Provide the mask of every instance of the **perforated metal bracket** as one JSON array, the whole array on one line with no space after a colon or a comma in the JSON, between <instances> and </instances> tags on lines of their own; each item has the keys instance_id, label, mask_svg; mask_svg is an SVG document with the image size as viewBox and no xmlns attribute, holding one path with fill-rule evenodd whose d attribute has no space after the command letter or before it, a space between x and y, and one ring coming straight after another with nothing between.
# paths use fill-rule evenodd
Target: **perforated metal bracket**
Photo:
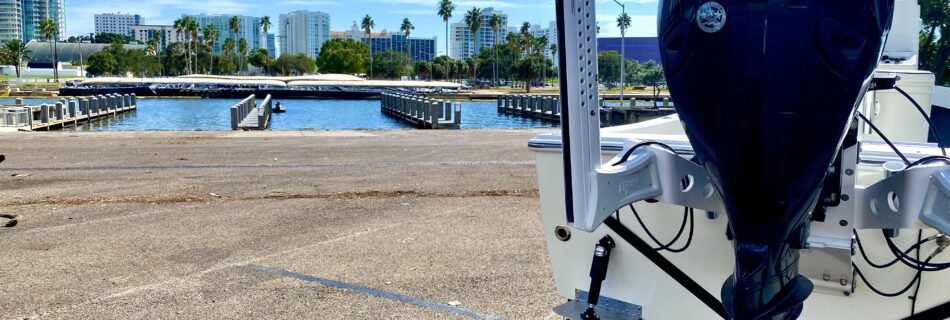
<instances>
[{"instance_id":1,"label":"perforated metal bracket","mask_svg":"<svg viewBox=\"0 0 950 320\"><path fill-rule=\"evenodd\" d=\"M859 186L856 191L857 198L856 207L856 229L879 229L920 228L922 223L928 226L936 228L945 233L950 232L950 176L950 166L943 165L919 166L906 170L878 182L871 186L865 188Z\"/></svg>"},{"instance_id":2,"label":"perforated metal bracket","mask_svg":"<svg viewBox=\"0 0 950 320\"><path fill-rule=\"evenodd\" d=\"M667 150L652 146L643 146L635 150L624 161L623 156L641 141L629 140L625 142L625 150L602 166L595 170L592 179L590 207L586 210L584 216L577 217L573 227L591 232L601 225L606 218L619 209L631 203L651 199L661 202L715 212L722 212L723 205L706 172L702 167Z\"/></svg>"}]
</instances>

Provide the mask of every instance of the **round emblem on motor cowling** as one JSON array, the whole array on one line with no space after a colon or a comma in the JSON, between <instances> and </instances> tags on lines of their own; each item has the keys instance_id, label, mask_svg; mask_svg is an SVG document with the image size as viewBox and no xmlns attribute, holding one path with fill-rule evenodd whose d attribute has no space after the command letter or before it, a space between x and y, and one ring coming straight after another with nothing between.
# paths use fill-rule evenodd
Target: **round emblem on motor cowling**
<instances>
[{"instance_id":1,"label":"round emblem on motor cowling","mask_svg":"<svg viewBox=\"0 0 950 320\"><path fill-rule=\"evenodd\" d=\"M719 31L725 25L727 16L723 6L716 2L707 2L698 8L697 17L697 23L700 29L708 33L713 33Z\"/></svg>"}]
</instances>

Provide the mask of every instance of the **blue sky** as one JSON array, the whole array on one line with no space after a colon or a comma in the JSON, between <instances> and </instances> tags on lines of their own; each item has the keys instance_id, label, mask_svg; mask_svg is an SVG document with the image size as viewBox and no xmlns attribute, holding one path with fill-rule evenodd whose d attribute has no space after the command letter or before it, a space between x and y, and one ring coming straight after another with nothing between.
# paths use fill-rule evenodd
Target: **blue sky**
<instances>
[{"instance_id":1,"label":"blue sky","mask_svg":"<svg viewBox=\"0 0 950 320\"><path fill-rule=\"evenodd\" d=\"M374 18L377 29L397 30L403 18L408 17L416 27L412 35L439 37L439 53L444 53L445 28L441 18L436 15L438 0L205 0L67 0L66 26L68 35L87 34L94 31L93 18L94 13L118 12L142 14L147 24L169 24L184 13L239 14L254 16L270 16L275 25L279 14L297 10L327 11L331 17L331 29L336 30L348 29L356 21L368 14ZM523 20L546 27L554 18L554 0L531 1L521 0L453 0L457 7L450 22L458 22L467 9L491 7L504 11L509 15L509 23L520 25ZM656 36L656 22L657 0L620 0L626 7L633 21L629 36ZM597 0L597 16L602 30L601 37L620 36L615 21L621 8L611 0Z\"/></svg>"}]
</instances>

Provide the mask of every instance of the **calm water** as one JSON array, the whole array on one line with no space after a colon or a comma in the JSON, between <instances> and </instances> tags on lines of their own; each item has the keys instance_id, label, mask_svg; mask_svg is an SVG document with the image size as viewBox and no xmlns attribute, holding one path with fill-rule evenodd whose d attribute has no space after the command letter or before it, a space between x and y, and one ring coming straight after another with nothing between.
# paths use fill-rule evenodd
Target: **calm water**
<instances>
[{"instance_id":1,"label":"calm water","mask_svg":"<svg viewBox=\"0 0 950 320\"><path fill-rule=\"evenodd\" d=\"M230 130L230 107L240 101L236 99L138 99L138 110L109 120L104 120L79 129L91 131L131 131L164 130ZM364 129L410 129L413 128L381 113L378 100L291 100L281 100L287 110L287 113L273 114L271 125L271 130L341 130ZM496 102L462 102L462 129L483 129L488 128L503 129L536 128L552 127L552 123L497 114ZM33 105L56 102L51 99L25 99L23 103ZM0 99L0 104L14 104L14 99Z\"/></svg>"}]
</instances>

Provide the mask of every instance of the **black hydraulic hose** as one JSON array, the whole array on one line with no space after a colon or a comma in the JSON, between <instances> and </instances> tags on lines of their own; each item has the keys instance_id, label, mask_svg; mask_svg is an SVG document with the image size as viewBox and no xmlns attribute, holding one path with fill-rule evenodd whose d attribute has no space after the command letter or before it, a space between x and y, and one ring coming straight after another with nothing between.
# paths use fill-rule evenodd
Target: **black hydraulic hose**
<instances>
[{"instance_id":1,"label":"black hydraulic hose","mask_svg":"<svg viewBox=\"0 0 950 320\"><path fill-rule=\"evenodd\" d=\"M885 239L889 248L901 262L910 267L915 269L919 269L923 271L941 271L950 268L950 263L930 263L930 258L923 262L908 255L901 251L885 233Z\"/></svg>"},{"instance_id":2,"label":"black hydraulic hose","mask_svg":"<svg viewBox=\"0 0 950 320\"><path fill-rule=\"evenodd\" d=\"M928 164L934 162L940 161L946 164L950 165L950 157L942 156L928 156L914 162L908 166L905 170L912 168L916 166Z\"/></svg>"},{"instance_id":3,"label":"black hydraulic hose","mask_svg":"<svg viewBox=\"0 0 950 320\"><path fill-rule=\"evenodd\" d=\"M648 237L652 239L659 247L653 249L657 251L665 250L676 253L685 251L688 247L691 241L693 230L692 232L693 223L690 224L690 238L685 246L679 249L671 249L671 246L675 244L681 237L687 226L687 222L691 219L690 208L684 208L683 220L679 229L679 230L673 239L668 244L663 244L649 229L645 224L632 203L628 205L642 229L644 230Z\"/></svg>"},{"instance_id":4,"label":"black hydraulic hose","mask_svg":"<svg viewBox=\"0 0 950 320\"><path fill-rule=\"evenodd\" d=\"M854 270L861 279L868 287L872 291L879 295L887 297L894 297L899 296L905 293L911 289L917 282L920 278L923 272L923 270L918 269L914 277L904 288L897 292L891 293L884 292L878 289L871 284L857 266L853 262L852 265ZM928 257L927 261L929 262L933 257Z\"/></svg>"},{"instance_id":5,"label":"black hydraulic hose","mask_svg":"<svg viewBox=\"0 0 950 320\"><path fill-rule=\"evenodd\" d=\"M934 134L935 139L937 142L939 148L944 156L947 156L947 154L943 146L944 146L935 125L932 120L927 114L924 109L920 106L918 102L902 89L896 86L893 88L900 93L911 102L920 113L927 122L929 126L930 131Z\"/></svg>"},{"instance_id":6,"label":"black hydraulic hose","mask_svg":"<svg viewBox=\"0 0 950 320\"><path fill-rule=\"evenodd\" d=\"M875 268L881 269L889 267L897 263L900 259L895 257L892 261L882 264L876 263L870 260L863 247L863 243L860 237L857 232L853 229L853 233L859 250L862 256L868 265ZM937 239L934 237L929 237L918 242L909 248L903 251L906 253L918 249L925 243Z\"/></svg>"},{"instance_id":7,"label":"black hydraulic hose","mask_svg":"<svg viewBox=\"0 0 950 320\"><path fill-rule=\"evenodd\" d=\"M616 166L627 162L634 151L641 147L651 145L656 145L668 150L674 154L678 154L673 148L666 144L660 142L652 141L643 142L638 144L634 146L630 149L625 152L625 153L618 162L611 166Z\"/></svg>"},{"instance_id":8,"label":"black hydraulic hose","mask_svg":"<svg viewBox=\"0 0 950 320\"><path fill-rule=\"evenodd\" d=\"M861 113L859 112L856 114L876 133L881 137L883 141L891 147L900 158L904 161L906 165L910 165L911 163L903 154L873 123Z\"/></svg>"},{"instance_id":9,"label":"black hydraulic hose","mask_svg":"<svg viewBox=\"0 0 950 320\"><path fill-rule=\"evenodd\" d=\"M641 254L670 276L692 294L717 314L724 319L731 319L724 306L719 300L673 264L630 230L613 217L608 217L604 223L619 236L625 241L631 245Z\"/></svg>"}]
</instances>

